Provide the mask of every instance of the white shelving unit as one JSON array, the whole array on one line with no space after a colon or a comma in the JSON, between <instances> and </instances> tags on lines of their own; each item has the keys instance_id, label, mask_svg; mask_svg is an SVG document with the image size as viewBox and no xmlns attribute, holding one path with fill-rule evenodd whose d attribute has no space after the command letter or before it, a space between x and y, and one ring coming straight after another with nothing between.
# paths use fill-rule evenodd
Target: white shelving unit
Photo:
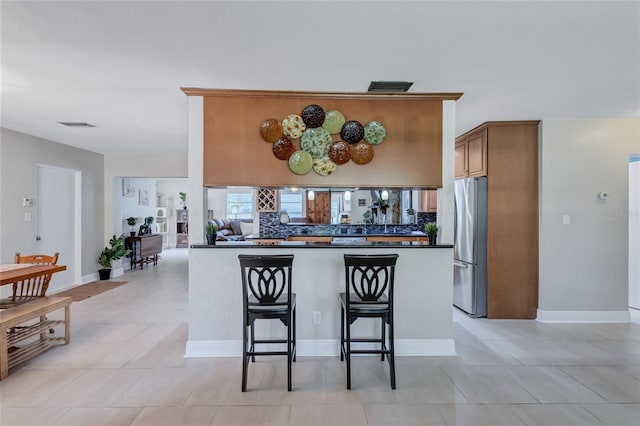
<instances>
[{"instance_id":1,"label":"white shelving unit","mask_svg":"<svg viewBox=\"0 0 640 426\"><path fill-rule=\"evenodd\" d=\"M168 248L169 244L169 229L167 213L167 198L162 194L157 194L157 199L156 216L155 223L156 227L155 232L158 234L162 235L162 248Z\"/></svg>"}]
</instances>

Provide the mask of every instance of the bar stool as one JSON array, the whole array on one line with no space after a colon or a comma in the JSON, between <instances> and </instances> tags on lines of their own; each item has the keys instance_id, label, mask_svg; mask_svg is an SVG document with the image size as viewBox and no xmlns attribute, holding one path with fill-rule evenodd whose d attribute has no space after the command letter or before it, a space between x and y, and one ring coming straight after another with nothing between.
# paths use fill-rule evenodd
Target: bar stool
<instances>
[{"instance_id":1,"label":"bar stool","mask_svg":"<svg viewBox=\"0 0 640 426\"><path fill-rule=\"evenodd\" d=\"M294 255L242 255L238 255L242 276L243 304L243 358L242 391L246 393L247 375L249 359L255 362L255 356L287 355L288 392L292 390L292 364L296 359L296 295L292 291L291 275ZM287 339L255 339L254 323L256 319L279 319L287 328ZM255 344L273 344L276 343L287 343L287 351L256 351ZM251 331L248 337L248 327Z\"/></svg>"},{"instance_id":2,"label":"bar stool","mask_svg":"<svg viewBox=\"0 0 640 426\"><path fill-rule=\"evenodd\" d=\"M340 293L341 311L341 362L346 358L347 376L347 389L351 389L351 354L380 354L383 362L386 354L389 363L391 388L396 390L393 313L393 299L395 267L398 254L370 255L355 255L345 254L345 292ZM381 338L352 338L350 328L354 321L361 317L381 319ZM350 345L354 343L380 343L380 349L366 349L352 350ZM388 325L389 346L386 345L385 332L385 325Z\"/></svg>"}]
</instances>

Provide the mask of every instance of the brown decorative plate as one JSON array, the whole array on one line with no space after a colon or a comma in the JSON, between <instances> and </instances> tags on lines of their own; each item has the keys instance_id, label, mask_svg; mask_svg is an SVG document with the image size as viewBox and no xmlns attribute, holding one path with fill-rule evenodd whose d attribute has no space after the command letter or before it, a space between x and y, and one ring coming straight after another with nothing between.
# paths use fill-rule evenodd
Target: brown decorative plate
<instances>
[{"instance_id":1,"label":"brown decorative plate","mask_svg":"<svg viewBox=\"0 0 640 426\"><path fill-rule=\"evenodd\" d=\"M361 141L351 147L351 158L354 163L361 165L367 164L373 159L374 155L374 150L373 146L363 141Z\"/></svg>"},{"instance_id":2,"label":"brown decorative plate","mask_svg":"<svg viewBox=\"0 0 640 426\"><path fill-rule=\"evenodd\" d=\"M283 128L279 120L275 119L269 119L261 122L260 130L262 137L266 142L273 143L283 136Z\"/></svg>"},{"instance_id":3,"label":"brown decorative plate","mask_svg":"<svg viewBox=\"0 0 640 426\"><path fill-rule=\"evenodd\" d=\"M273 152L276 157L281 160L288 160L291 155L296 151L296 147L291 140L284 136L283 136L274 143L272 147Z\"/></svg>"},{"instance_id":4,"label":"brown decorative plate","mask_svg":"<svg viewBox=\"0 0 640 426\"><path fill-rule=\"evenodd\" d=\"M347 163L351 158L351 147L347 142L343 141L337 141L330 146L328 155L331 160L335 163L339 165Z\"/></svg>"},{"instance_id":5,"label":"brown decorative plate","mask_svg":"<svg viewBox=\"0 0 640 426\"><path fill-rule=\"evenodd\" d=\"M364 128L360 122L353 120L349 120L343 125L341 131L341 135L342 139L352 144L358 143L363 139L364 135Z\"/></svg>"},{"instance_id":6,"label":"brown decorative plate","mask_svg":"<svg viewBox=\"0 0 640 426\"><path fill-rule=\"evenodd\" d=\"M325 114L324 110L320 105L312 104L305 107L302 112L301 116L307 128L307 129L321 127L325 120Z\"/></svg>"},{"instance_id":7,"label":"brown decorative plate","mask_svg":"<svg viewBox=\"0 0 640 426\"><path fill-rule=\"evenodd\" d=\"M284 135L292 139L298 139L306 129L306 125L300 116L296 114L289 114L282 122L283 131Z\"/></svg>"}]
</instances>

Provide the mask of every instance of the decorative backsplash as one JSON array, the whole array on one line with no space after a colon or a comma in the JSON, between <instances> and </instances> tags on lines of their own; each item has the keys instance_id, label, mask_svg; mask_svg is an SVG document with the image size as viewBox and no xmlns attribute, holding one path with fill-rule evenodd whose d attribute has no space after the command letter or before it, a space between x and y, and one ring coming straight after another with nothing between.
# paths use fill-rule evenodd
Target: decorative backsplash
<instances>
[{"instance_id":1,"label":"decorative backsplash","mask_svg":"<svg viewBox=\"0 0 640 426\"><path fill-rule=\"evenodd\" d=\"M261 212L259 222L260 238L286 238L292 235L364 235L364 224L353 225L327 224L280 224L280 216L278 212ZM417 224L396 225L387 225L386 233L398 233L416 231L420 231L424 232L424 226L427 222L436 221L436 213L417 212ZM366 225L366 234L378 234L384 232L384 225Z\"/></svg>"}]
</instances>

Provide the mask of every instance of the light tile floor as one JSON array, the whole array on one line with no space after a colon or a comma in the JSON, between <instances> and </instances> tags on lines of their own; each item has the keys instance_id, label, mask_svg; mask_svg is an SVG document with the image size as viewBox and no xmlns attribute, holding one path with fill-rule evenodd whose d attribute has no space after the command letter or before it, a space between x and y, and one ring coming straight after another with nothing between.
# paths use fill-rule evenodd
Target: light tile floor
<instances>
[{"instance_id":1,"label":"light tile floor","mask_svg":"<svg viewBox=\"0 0 640 426\"><path fill-rule=\"evenodd\" d=\"M165 250L157 267L126 272L123 278L129 284L72 305L72 345L57 347L10 371L9 378L0 383L0 426L25 425L331 425L619 425L640 425L640 315L634 311L632 324L544 324L533 321L471 319L454 311L454 334L459 357L402 357L397 359L397 391L389 389L387 365L372 357L358 357L353 364L353 390L345 390L345 370L338 358L300 357L294 367L294 392L286 392L286 367L283 359L274 357L250 365L248 392L240 393L241 367L240 358L190 359L183 357L187 333L187 249Z\"/></svg>"}]
</instances>

